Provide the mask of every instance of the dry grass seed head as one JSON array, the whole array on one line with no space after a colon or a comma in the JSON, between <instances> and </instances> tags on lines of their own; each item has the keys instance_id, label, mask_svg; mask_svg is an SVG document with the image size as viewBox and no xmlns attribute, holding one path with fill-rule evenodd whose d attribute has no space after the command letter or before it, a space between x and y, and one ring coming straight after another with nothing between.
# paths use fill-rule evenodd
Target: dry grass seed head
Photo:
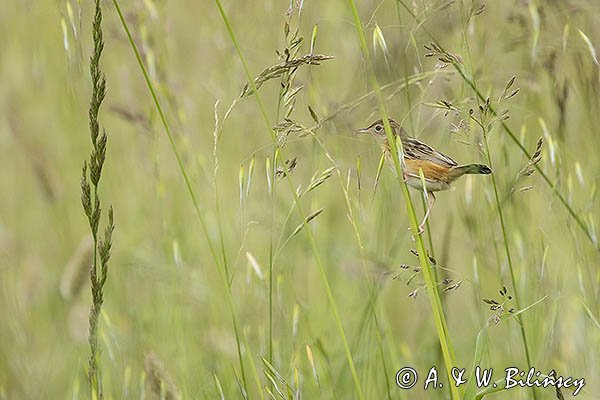
<instances>
[{"instance_id":1,"label":"dry grass seed head","mask_svg":"<svg viewBox=\"0 0 600 400\"><path fill-rule=\"evenodd\" d=\"M77 248L65 266L60 283L60 293L64 300L70 301L77 297L83 286L89 273L89 271L93 261L93 241L91 235L86 235L80 242Z\"/></svg>"},{"instance_id":2,"label":"dry grass seed head","mask_svg":"<svg viewBox=\"0 0 600 400\"><path fill-rule=\"evenodd\" d=\"M164 366L162 362L154 352L150 352L146 354L144 361L144 369L147 377L145 390L147 395L150 400L177 400L182 399L179 389L176 386Z\"/></svg>"},{"instance_id":3,"label":"dry grass seed head","mask_svg":"<svg viewBox=\"0 0 600 400\"><path fill-rule=\"evenodd\" d=\"M285 73L294 72L300 65L319 65L323 61L329 60L333 58L333 56L318 54L308 54L301 57L289 60L267 67L255 78L254 83L257 90L266 82L273 79L280 78ZM246 84L243 89L239 97L242 98L254 94L249 84Z\"/></svg>"}]
</instances>

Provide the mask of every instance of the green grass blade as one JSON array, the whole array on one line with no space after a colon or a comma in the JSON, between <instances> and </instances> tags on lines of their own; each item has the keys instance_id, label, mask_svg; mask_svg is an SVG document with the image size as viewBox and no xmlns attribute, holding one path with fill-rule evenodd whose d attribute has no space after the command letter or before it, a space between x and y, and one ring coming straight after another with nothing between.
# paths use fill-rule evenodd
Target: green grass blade
<instances>
[{"instance_id":1,"label":"green grass blade","mask_svg":"<svg viewBox=\"0 0 600 400\"><path fill-rule=\"evenodd\" d=\"M192 201L196 216L204 234L213 259L219 271L226 294L227 301L231 314L236 341L237 353L239 363L242 376L242 380L246 393L248 393L244 364L242 354L240 335L228 278L226 273L225 266L220 264L215 247L210 238L207 226L201 211L197 197L192 187L189 175L184 165L183 160L176 145L170 126L167 121L160 102L158 98L157 92L150 78L134 40L126 20L122 12L118 0L112 0L120 20L144 78L146 85L150 92L165 132L168 138L172 151L175 156L189 195ZM253 357L249 357L251 361Z\"/></svg>"},{"instance_id":2,"label":"green grass blade","mask_svg":"<svg viewBox=\"0 0 600 400\"><path fill-rule=\"evenodd\" d=\"M356 394L359 399L364 399L363 391L346 336L339 313L324 266L322 262L317 248L316 241L308 225L307 219L294 185L290 174L286 174L285 179L292 194L303 224L323 282L328 300L331 307L334 318L343 347L357 393ZM237 40L232 27L222 6L220 0L214 0L222 17L236 51L246 73L248 81L258 104L265 123L270 133L274 146L277 147L277 139L267 114L265 105L260 94L255 86L254 79L250 71ZM282 164L285 166L282 148L276 152Z\"/></svg>"},{"instance_id":3,"label":"green grass blade","mask_svg":"<svg viewBox=\"0 0 600 400\"><path fill-rule=\"evenodd\" d=\"M573 207L565 197L556 188L556 182L552 181L539 165L533 165L534 168L551 190L553 195L557 197L560 202L593 245L596 250L600 253L600 244L595 238L591 229L587 226L583 220L575 211ZM504 131L524 155L527 159L531 159L531 154L526 148L506 122L502 120L501 125ZM471 88L475 93L480 102L487 99L478 89L472 79L466 76L464 72L459 66L452 64L461 77ZM397 0L407 11L418 24L420 20L405 3L405 0ZM430 32L427 28L422 27L423 31L429 36L432 41L442 49L444 49L436 38ZM490 105L490 111L494 116L498 116L494 107Z\"/></svg>"},{"instance_id":4,"label":"green grass blade","mask_svg":"<svg viewBox=\"0 0 600 400\"><path fill-rule=\"evenodd\" d=\"M476 369L481 363L484 351L487 349L488 342L487 339L487 326L486 326L480 330L477 336L474 356L470 374L468 380L464 396L464 400L471 400L475 399L477 390L475 373Z\"/></svg>"},{"instance_id":5,"label":"green grass blade","mask_svg":"<svg viewBox=\"0 0 600 400\"><path fill-rule=\"evenodd\" d=\"M451 370L456 365L453 348L450 339L449 334L436 283L428 259L422 238L418 231L418 224L413 204L405 182L400 185L402 190L412 231L414 235L421 268L427 287L427 291L434 317L435 324L445 364L446 372L449 380L451 380ZM398 177L402 177L403 173L398 153L403 154L401 141L395 141L392 134L379 84L371 68L369 68L369 77L372 88L376 95L380 113L383 119L386 133L389 143L397 143L397 151L392 151L394 166ZM348 0L349 7L352 12L357 33L363 55L368 65L371 65L371 58L366 39L365 33L354 0ZM453 400L460 398L458 390L455 386L449 385Z\"/></svg>"}]
</instances>

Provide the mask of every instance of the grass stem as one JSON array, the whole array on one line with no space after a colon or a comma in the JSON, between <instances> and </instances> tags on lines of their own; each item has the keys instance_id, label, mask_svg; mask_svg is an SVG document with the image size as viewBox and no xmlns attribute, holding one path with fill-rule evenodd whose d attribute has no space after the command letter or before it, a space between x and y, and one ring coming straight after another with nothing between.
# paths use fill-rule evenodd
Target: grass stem
<instances>
[{"instance_id":1,"label":"grass stem","mask_svg":"<svg viewBox=\"0 0 600 400\"><path fill-rule=\"evenodd\" d=\"M456 365L455 358L444 314L432 269L429 263L422 237L418 232L418 223L414 207L406 183L402 181L400 185L403 193L410 223L415 240L420 263L423 274L427 287L427 291L434 317L435 324L445 364L446 372L450 382L452 378L451 370ZM401 141L397 140L393 137L380 87L371 65L371 58L361 20L354 0L347 0L352 12L357 33L363 55L367 64L371 85L376 95L388 140L390 144L396 143L400 151L391 151L398 178L404 176L398 153L403 154ZM452 399L460 399L459 391L454 385L450 385Z\"/></svg>"},{"instance_id":2,"label":"grass stem","mask_svg":"<svg viewBox=\"0 0 600 400\"><path fill-rule=\"evenodd\" d=\"M134 40L126 20L121 10L118 0L112 0L122 25L125 31L147 86L150 92L173 153L175 156L186 187L191 200L199 223L205 236L212 257L216 266L219 271L226 295L226 299L230 310L236 341L236 349L242 377L242 383L247 394L249 396L245 370L244 366L239 329L231 292L229 278L226 269L226 264L221 265L214 245L212 241L198 202L197 197L192 187L190 179L178 149L175 142L174 136L168 123L157 94ZM226 259L223 247L223 243L221 243L223 262L226 263ZM261 387L259 386L260 393L262 393ZM252 357L249 357L252 363Z\"/></svg>"},{"instance_id":3,"label":"grass stem","mask_svg":"<svg viewBox=\"0 0 600 400\"><path fill-rule=\"evenodd\" d=\"M499 195L498 186L496 180L496 173L494 172L491 175L495 201L502 232L504 249L509 268L515 304L519 311L521 308L518 290L517 281L508 240L507 230L504 216ZM477 100L481 123L480 126L482 130L485 147L485 153L489 167L495 171L492 160L488 138L489 134L487 122L484 121L485 116L484 109L481 104L481 99L477 95ZM525 353L528 368L534 367L531 358L523 318L520 313L517 318ZM466 32L467 26L462 25L463 39L469 67L471 66L471 56L468 38ZM478 93L476 82L474 78L470 80L472 83L471 87ZM531 387L533 399L537 400L537 395L535 387ZM464 6L461 0L460 4L461 8L461 14L464 15ZM486 101L486 110L489 109L489 101ZM460 65L455 65L456 69L461 70ZM466 78L466 74L460 74Z\"/></svg>"},{"instance_id":4,"label":"grass stem","mask_svg":"<svg viewBox=\"0 0 600 400\"><path fill-rule=\"evenodd\" d=\"M594 247L596 251L600 252L600 243L594 237L592 230L587 226L583 220L575 211L573 207L563 195L557 190L557 186L537 164L533 166L561 203L566 209L569 214L584 233ZM396 0L411 16L436 45L443 50L444 48L436 38L424 25L422 20L408 7L404 0ZM531 153L528 151L505 121L501 121L501 125L505 132L509 135L510 139L514 142L527 159L531 159ZM479 101L486 101L486 99L476 86L472 79L468 78L458 64L453 63L453 66L465 82L469 85L476 95ZM492 105L490 105L489 111L495 116L498 114Z\"/></svg>"},{"instance_id":5,"label":"grass stem","mask_svg":"<svg viewBox=\"0 0 600 400\"><path fill-rule=\"evenodd\" d=\"M315 239L309 226L301 203L290 174L286 174L285 179L292 194L299 213L313 253L325 288L326 293L344 349L346 357L354 383L357 397L362 400L364 396L361 385L339 313L337 305L332 292L326 272L318 251ZM222 6L220 0L214 0L219 10L236 51L246 73L249 85L258 103L264 121L270 133L274 146L277 146L277 139L267 114L265 105L258 91L254 82L254 78L250 71L237 40L232 27ZM275 153L282 165L285 165L282 148ZM274 166L278 160L273 160Z\"/></svg>"}]
</instances>

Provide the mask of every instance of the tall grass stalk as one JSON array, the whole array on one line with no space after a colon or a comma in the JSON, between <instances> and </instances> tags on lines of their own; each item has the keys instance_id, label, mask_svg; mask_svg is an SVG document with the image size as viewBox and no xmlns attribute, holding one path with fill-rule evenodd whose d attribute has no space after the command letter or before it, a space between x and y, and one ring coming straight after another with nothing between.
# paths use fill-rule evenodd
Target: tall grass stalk
<instances>
[{"instance_id":1,"label":"tall grass stalk","mask_svg":"<svg viewBox=\"0 0 600 400\"><path fill-rule=\"evenodd\" d=\"M273 242L274 227L275 215L274 217L275 209L275 185L273 185L271 189L271 224L269 246L269 279L268 286L269 284L268 293L269 298L268 321L269 325L268 330L268 361L273 363L273 296L274 298L273 285L274 281L273 276L275 256ZM274 178L274 174L271 174L272 178Z\"/></svg>"},{"instance_id":2,"label":"tall grass stalk","mask_svg":"<svg viewBox=\"0 0 600 400\"><path fill-rule=\"evenodd\" d=\"M93 148L90 155L89 162L84 162L82 169L81 186L81 198L83 208L88 220L93 240L93 260L90 270L90 281L92 297L92 304L89 315L89 333L88 340L90 348L88 379L92 399L103 399L103 395L101 375L98 363L99 352L98 345L98 325L104 299L104 287L108 274L108 263L110 259L114 226L112 205L108 210L108 222L106 226L103 239L99 239L98 234L101 216L101 203L99 195L99 184L106 156L107 138L106 132L103 128L101 134L98 117L99 111L106 94L106 79L100 68L100 61L104 46L102 26L102 10L100 4L100 0L96 0L94 17L92 27L94 49L90 62L90 72L92 83L92 93L89 108L89 122L90 134Z\"/></svg>"},{"instance_id":3,"label":"tall grass stalk","mask_svg":"<svg viewBox=\"0 0 600 400\"><path fill-rule=\"evenodd\" d=\"M355 240L358 247L363 271L364 281L367 287L369 297L369 301L366 308L367 317L359 328L357 343L367 327L368 316L371 316L375 325L377 343L381 362L382 370L384 374L383 379L386 385L386 393L389 400L392 398L389 376L391 376L385 361L385 354L383 346L381 325L378 319L376 311L377 289L377 285L372 284L366 262L367 258L364 244L359 231L358 224L351 202L348 188L350 181L350 170L348 173L348 178L345 185L341 171L339 167L323 142L318 136L311 132L313 138L322 150L324 154L331 164L335 171L340 188L343 194L347 211L347 216L353 230ZM314 29L311 41L311 53L314 52L314 47L316 36L316 29ZM408 78L404 81L404 86L407 87L411 84ZM360 174L360 162L357 166L357 173ZM322 120L318 120L318 125L322 124ZM310 65L309 67L309 77L310 75Z\"/></svg>"},{"instance_id":4,"label":"tall grass stalk","mask_svg":"<svg viewBox=\"0 0 600 400\"><path fill-rule=\"evenodd\" d=\"M301 218L304 229L306 233L319 270L328 299L344 349L347 361L354 383L358 399L365 399L362 388L348 343L345 332L334 296L323 264L321 260L314 236L311 230L308 226L308 222L294 184L290 174L285 174L285 178ZM260 94L257 89L252 75L247 64L227 16L219 0L214 1L222 17L236 51L246 73L249 85L258 103L264 121L270 133L274 146L277 147L277 138L268 117L265 105ZM282 165L285 165L282 149L278 149L275 153ZM272 160L276 164L277 160Z\"/></svg>"},{"instance_id":5,"label":"tall grass stalk","mask_svg":"<svg viewBox=\"0 0 600 400\"><path fill-rule=\"evenodd\" d=\"M229 278L227 271L227 261L223 251L222 255L223 259L221 264L203 216L195 193L192 187L190 179L176 144L169 124L164 113L155 88L150 78L141 56L119 4L118 0L112 0L126 34L154 103L158 113L165 132L169 141L170 146L175 156L186 187L191 200L199 223L205 236L211 255L220 275L229 309L231 316L236 342L236 347L238 360L242 377L242 385L248 399L249 393L241 346L241 337L232 296ZM250 355L249 358L252 369L256 370L253 359ZM262 386L258 385L258 390L261 398L263 398ZM224 247L222 242L221 247Z\"/></svg>"},{"instance_id":6,"label":"tall grass stalk","mask_svg":"<svg viewBox=\"0 0 600 400\"><path fill-rule=\"evenodd\" d=\"M274 161L273 166L267 172L270 176L273 183L270 187L270 200L271 214L269 241L269 267L268 298L269 296L268 305L268 361L273 364L273 315L274 283L274 273L276 254L276 249L274 246L274 236L276 193L275 175L276 163ZM274 146L271 160L276 160L276 149Z\"/></svg>"},{"instance_id":7,"label":"tall grass stalk","mask_svg":"<svg viewBox=\"0 0 600 400\"><path fill-rule=\"evenodd\" d=\"M600 252L600 243L594 238L593 231L586 225L581 216L576 213L573 207L565 197L557 189L557 183L552 181L539 165L533 165L537 172L559 200L561 204L565 207L568 213L573 219L589 240L596 251ZM509 126L502 120L501 125L504 130L525 156L530 159L532 155L526 148ZM471 88L477 97L478 101L485 101L486 99L476 86L473 80L468 78L458 66L454 65L461 77ZM494 107L490 105L490 111L492 115L497 116L497 113Z\"/></svg>"},{"instance_id":8,"label":"tall grass stalk","mask_svg":"<svg viewBox=\"0 0 600 400\"><path fill-rule=\"evenodd\" d=\"M573 207L569 202L557 189L557 183L552 181L538 164L532 166L538 173L551 190L553 194L558 198L560 202L566 209L569 214L584 233L595 249L596 251L600 252L600 244L594 236L592 229L586 225L582 218L575 211ZM416 15L403 0L396 0L408 12L418 25L440 49L444 50L444 48L436 38L423 24L423 20ZM517 146L527 159L530 159L532 155L505 121L501 121L500 125L510 138ZM452 65L464 81L466 82L476 95L479 101L485 102L486 98L479 90L472 79L468 77L459 65L452 63ZM493 116L498 116L494 107L490 104L489 109Z\"/></svg>"},{"instance_id":9,"label":"tall grass stalk","mask_svg":"<svg viewBox=\"0 0 600 400\"><path fill-rule=\"evenodd\" d=\"M429 263L422 237L418 232L418 224L417 219L408 188L405 182L400 182L411 227L415 240L420 263L423 274L427 287L427 291L434 317L435 323L449 381L452 380L452 368L456 365L454 353L440 299L432 269ZM404 176L398 153L403 154L401 141L393 137L380 87L372 67L372 62L361 20L354 0L347 0L352 12L357 33L363 55L367 64L368 73L371 85L377 97L380 113L383 119L388 142L396 145L399 151L391 151L396 172L399 178ZM453 400L460 398L458 389L453 385L449 385Z\"/></svg>"},{"instance_id":10,"label":"tall grass stalk","mask_svg":"<svg viewBox=\"0 0 600 400\"><path fill-rule=\"evenodd\" d=\"M391 390L389 382L389 371L385 359L382 339L380 322L378 320L376 311L377 285L372 284L367 267L365 247L362 240L358 227L358 223L355 216L350 199L348 188L344 183L344 179L338 166L324 144L317 135L312 135L323 151L325 155L335 169L342 192L344 196L346 206L348 219L352 227L355 239L359 250L365 283L368 289L369 301L367 305L367 312L371 314L375 325L377 342L381 360L382 368L385 375L383 378L386 384L386 391L387 397L391 400ZM361 326L361 330L365 330L365 326Z\"/></svg>"},{"instance_id":11,"label":"tall grass stalk","mask_svg":"<svg viewBox=\"0 0 600 400\"><path fill-rule=\"evenodd\" d=\"M509 244L508 245L507 227L503 212L496 179L496 173L492 172L491 176L494 193L495 204L497 211L503 237L503 245L509 268L515 304L518 310L521 310L520 297ZM484 149L488 164L492 171L495 171L492 160L488 139L489 133L488 124L486 120L489 107L489 101L485 101L485 106L482 105L479 96L476 96L480 118L480 126L482 133L485 146ZM528 368L534 367L530 354L530 350L527 339L525 324L522 315L518 314L516 317L519 326ZM468 64L468 68L472 71L472 65L471 54L466 30L468 21L462 26L463 40L466 52ZM473 90L478 93L476 81L472 73L468 73L471 77L472 85ZM537 400L537 395L535 387L531 386L533 400ZM462 14L464 15L464 6L461 0L460 5ZM460 65L455 65L455 68L462 69ZM465 76L468 74L460 74Z\"/></svg>"},{"instance_id":12,"label":"tall grass stalk","mask_svg":"<svg viewBox=\"0 0 600 400\"><path fill-rule=\"evenodd\" d=\"M521 308L521 304L519 300L517 281L512 260L511 252L508 242L506 225L502 209L495 177L495 173L492 173L492 182L497 210L502 232L504 248L509 268L513 290L513 294L516 307L519 311ZM534 367L531 357L525 329L525 325L521 313L517 317L517 321L520 328L521 335L528 368ZM485 132L485 127L483 127L484 131L483 135L484 139L486 157L490 168L494 171L489 145L487 132ZM533 398L537 399L535 387L532 387Z\"/></svg>"},{"instance_id":13,"label":"tall grass stalk","mask_svg":"<svg viewBox=\"0 0 600 400\"><path fill-rule=\"evenodd\" d=\"M225 250L221 216L220 209L219 193L218 178L217 180L219 166L218 151L218 147L220 134L218 116L217 111L215 106L215 126L213 134L213 160L214 164L213 175L214 199L215 203L215 212L217 219L217 223L220 243L220 247L222 260L229 285L231 285L231 277L229 269Z\"/></svg>"}]
</instances>

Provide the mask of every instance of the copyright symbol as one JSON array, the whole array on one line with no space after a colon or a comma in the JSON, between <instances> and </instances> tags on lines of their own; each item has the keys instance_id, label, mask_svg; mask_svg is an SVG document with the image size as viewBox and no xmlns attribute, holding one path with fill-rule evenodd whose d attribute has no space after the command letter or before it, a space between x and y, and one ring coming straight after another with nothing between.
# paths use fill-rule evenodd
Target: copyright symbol
<instances>
[{"instance_id":1,"label":"copyright symbol","mask_svg":"<svg viewBox=\"0 0 600 400\"><path fill-rule=\"evenodd\" d=\"M396 373L396 382L397 386L403 389L410 389L416 385L418 376L414 368L409 367L405 367L401 369Z\"/></svg>"}]
</instances>

